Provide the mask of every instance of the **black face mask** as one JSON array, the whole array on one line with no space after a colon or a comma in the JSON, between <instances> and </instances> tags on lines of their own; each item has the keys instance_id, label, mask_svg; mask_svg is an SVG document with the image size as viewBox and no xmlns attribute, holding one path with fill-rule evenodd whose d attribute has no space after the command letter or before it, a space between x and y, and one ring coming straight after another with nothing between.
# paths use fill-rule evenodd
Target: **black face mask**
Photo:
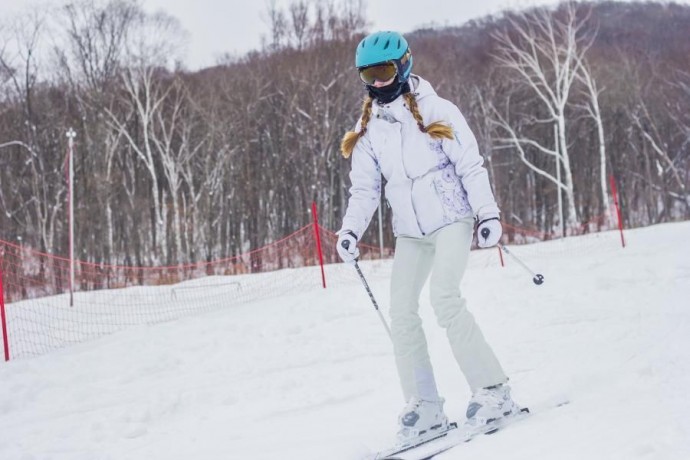
<instances>
[{"instance_id":1,"label":"black face mask","mask_svg":"<svg viewBox=\"0 0 690 460\"><path fill-rule=\"evenodd\" d=\"M377 88L373 86L367 85L366 86L370 96L382 104L386 104L393 101L402 94L410 93L410 87L407 80L401 83L398 76L396 76L394 81L390 84L384 87Z\"/></svg>"}]
</instances>

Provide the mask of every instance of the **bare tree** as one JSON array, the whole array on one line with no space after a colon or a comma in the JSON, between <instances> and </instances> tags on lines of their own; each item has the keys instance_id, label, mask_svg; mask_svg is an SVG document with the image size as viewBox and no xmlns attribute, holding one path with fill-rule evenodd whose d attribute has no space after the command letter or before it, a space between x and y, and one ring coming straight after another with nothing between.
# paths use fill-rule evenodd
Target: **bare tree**
<instances>
[{"instance_id":1,"label":"bare tree","mask_svg":"<svg viewBox=\"0 0 690 460\"><path fill-rule=\"evenodd\" d=\"M152 17L142 15L138 16L135 26L127 36L127 66L122 73L122 83L125 91L120 101L125 113L118 112L112 108L106 109L109 125L121 134L133 151L146 167L151 183L151 194L153 201L153 261L158 262L168 259L168 251L166 225L164 190L160 183L159 172L161 145L165 145L165 141L160 138L156 126L161 124L161 114L174 85L162 85L165 65L175 60L178 39L181 34L178 22L167 16L160 14Z\"/></svg>"},{"instance_id":2,"label":"bare tree","mask_svg":"<svg viewBox=\"0 0 690 460\"><path fill-rule=\"evenodd\" d=\"M666 147L667 143L663 141L655 120L650 114L646 104L640 100L639 109L631 114L634 123L645 140L649 145L658 158L657 163L657 167L660 172L664 173L669 172L685 200L686 188L684 180L682 176L683 172L675 163L669 154Z\"/></svg>"},{"instance_id":3,"label":"bare tree","mask_svg":"<svg viewBox=\"0 0 690 460\"><path fill-rule=\"evenodd\" d=\"M57 36L54 51L63 82L69 89L80 117L74 126L79 132L80 144L85 155L80 160L80 180L84 181L91 177L102 177L105 179L94 181L91 195L100 205L90 212L98 216L95 220L104 222L102 229L96 226L92 227L78 235L77 243L94 239L92 235L99 234L93 243L100 246L89 251L96 261L101 260L107 263L114 263L116 219L113 215L114 206L121 191L117 176L122 173L117 168L116 158L124 152L121 132L112 129L104 115L104 108L110 106L122 71L123 61L127 59L127 49L128 37L140 22L143 13L136 0L79 0L61 8L56 20L61 33ZM101 255L93 253L100 248Z\"/></svg>"},{"instance_id":4,"label":"bare tree","mask_svg":"<svg viewBox=\"0 0 690 460\"><path fill-rule=\"evenodd\" d=\"M153 232L154 261L159 262L167 258L167 250L165 224L161 194L159 183L156 154L151 136L157 113L168 95L168 90L163 89L155 80L154 75L155 69L151 67L128 68L122 78L127 93L122 103L127 109L126 115L122 116L110 109L106 109L112 128L122 135L132 150L143 163L148 171L151 182L151 194L153 202L154 234ZM141 134L141 141L132 129ZM134 119L135 125L130 125Z\"/></svg>"},{"instance_id":5,"label":"bare tree","mask_svg":"<svg viewBox=\"0 0 690 460\"><path fill-rule=\"evenodd\" d=\"M14 124L14 129L11 135L14 140L3 142L4 147L15 146L14 150L24 156L23 160L27 173L30 193L19 209L27 214L19 220L27 226L27 232L38 234L42 250L53 251L55 247L56 229L60 224L58 218L64 205L63 200L66 192L66 188L61 169L65 157L49 148L51 137L59 130L52 125L44 125L39 118L47 114L36 108L44 101L37 102L35 92L39 80L40 58L46 26L44 14L37 13L21 15L7 29L9 39L3 40L7 46L4 53L0 53L0 68L7 79L9 86L8 98L22 108Z\"/></svg>"},{"instance_id":6,"label":"bare tree","mask_svg":"<svg viewBox=\"0 0 690 460\"><path fill-rule=\"evenodd\" d=\"M601 197L601 210L607 213L609 222L612 222L612 217L610 212L608 196L608 191L606 145L604 125L603 117L599 102L601 93L603 89L598 88L597 84L590 67L587 63L582 63L577 74L578 79L583 85L585 89L586 102L583 106L587 114L594 122L596 126L599 151L599 181Z\"/></svg>"},{"instance_id":7,"label":"bare tree","mask_svg":"<svg viewBox=\"0 0 690 460\"><path fill-rule=\"evenodd\" d=\"M301 0L290 4L289 9L290 24L291 26L290 30L294 40L294 45L296 49L301 50L306 46L309 30L309 8L308 4L305 0Z\"/></svg>"},{"instance_id":8,"label":"bare tree","mask_svg":"<svg viewBox=\"0 0 690 460\"><path fill-rule=\"evenodd\" d=\"M157 152L168 186L172 202L173 222L173 230L175 245L175 260L179 263L183 263L187 258L184 254L182 246L182 236L183 232L180 199L184 173L188 165L204 144L206 139L203 137L195 141L192 137L193 124L188 109L188 93L181 79L177 78L171 83L169 103L167 110L159 110L155 112L150 138Z\"/></svg>"},{"instance_id":9,"label":"bare tree","mask_svg":"<svg viewBox=\"0 0 690 460\"><path fill-rule=\"evenodd\" d=\"M126 50L125 45L128 41L128 36L143 14L135 0L111 0L106 3L95 0L79 0L78 2L67 4L63 10L65 24L62 29L66 32L67 50L60 49L56 50L63 65L77 81L74 83L83 83L88 89L99 92L104 90L104 84L116 78L120 70Z\"/></svg>"},{"instance_id":10,"label":"bare tree","mask_svg":"<svg viewBox=\"0 0 690 460\"><path fill-rule=\"evenodd\" d=\"M496 140L504 146L512 146L526 165L536 173L548 179L567 195L567 222L571 228L577 223L573 177L567 130L568 122L566 111L572 88L587 51L593 42L594 36L586 27L588 16L579 17L574 3L567 3L560 14L552 14L544 8L509 18L510 28L493 34L497 44L496 61L506 69L516 85L526 86L534 95L534 102L542 105L547 111L547 118L530 120L537 124L554 126L554 140L553 148L537 139L524 135L508 117L495 110L495 123L504 135ZM539 152L554 157L557 165L556 176L531 163L526 153L526 148L532 148ZM563 178L559 178L561 166L563 170Z\"/></svg>"},{"instance_id":11,"label":"bare tree","mask_svg":"<svg viewBox=\"0 0 690 460\"><path fill-rule=\"evenodd\" d=\"M268 43L266 43L266 39L263 40L265 47L272 51L278 50L284 45L284 41L288 35L288 21L285 12L277 6L276 0L269 0L267 6L266 16L265 20L268 24L271 35Z\"/></svg>"}]
</instances>

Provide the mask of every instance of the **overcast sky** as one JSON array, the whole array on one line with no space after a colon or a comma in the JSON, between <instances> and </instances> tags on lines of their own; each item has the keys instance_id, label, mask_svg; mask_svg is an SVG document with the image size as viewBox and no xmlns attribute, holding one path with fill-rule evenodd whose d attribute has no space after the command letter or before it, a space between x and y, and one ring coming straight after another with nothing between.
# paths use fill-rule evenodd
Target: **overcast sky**
<instances>
[{"instance_id":1,"label":"overcast sky","mask_svg":"<svg viewBox=\"0 0 690 460\"><path fill-rule=\"evenodd\" d=\"M146 10L151 12L162 10L177 18L189 35L185 62L191 70L215 64L217 58L226 52L241 54L260 47L262 36L267 36L268 28L265 18L268 0L141 0ZM371 29L396 30L404 33L426 25L459 25L471 19L498 12L507 8L521 8L533 5L557 4L557 0L367 0L366 17L371 23ZM0 0L0 18L37 4L36 0ZM40 3L57 6L67 2L63 0L42 0ZM277 0L278 7L290 4L290 0ZM690 0L679 0L678 3L690 3Z\"/></svg>"},{"instance_id":2,"label":"overcast sky","mask_svg":"<svg viewBox=\"0 0 690 460\"><path fill-rule=\"evenodd\" d=\"M187 57L187 63L193 68L214 64L217 57L225 52L243 53L260 47L262 37L268 34L269 28L265 18L269 0L144 0L145 7L152 11L161 9L177 17L190 34ZM546 4L556 4L558 0L374 0L365 0L367 18L371 23L371 29L397 30L404 33L424 25L432 24L443 25L459 25L472 18L495 12L512 5ZM276 0L277 6L288 6L291 0Z\"/></svg>"}]
</instances>

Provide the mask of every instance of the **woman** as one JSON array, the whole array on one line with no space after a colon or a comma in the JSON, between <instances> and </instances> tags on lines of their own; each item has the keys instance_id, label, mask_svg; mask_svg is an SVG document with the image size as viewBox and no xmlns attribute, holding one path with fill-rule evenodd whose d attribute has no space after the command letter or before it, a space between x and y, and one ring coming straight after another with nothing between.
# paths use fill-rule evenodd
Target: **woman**
<instances>
[{"instance_id":1,"label":"woman","mask_svg":"<svg viewBox=\"0 0 690 460\"><path fill-rule=\"evenodd\" d=\"M458 288L467 263L476 218L480 248L497 245L502 233L499 213L475 138L458 108L450 102L438 96L427 81L411 73L413 61L406 39L397 32L378 32L364 38L356 48L356 66L368 92L361 117L354 130L345 134L341 146L343 156L352 158L350 197L337 244L338 253L345 263L354 263L359 255L357 244L367 227L379 202L382 175L387 179L385 194L393 212L393 229L396 236L396 246L392 272L390 317L396 363L406 405L399 418L398 439L403 444L426 432L445 429L449 424L443 410L444 400L439 396L418 311L420 292L430 274L431 302L439 324L445 329L455 357L472 391L472 397L467 409L467 425L481 430L500 418L514 414L520 410L511 398L506 375L467 308Z\"/></svg>"}]
</instances>

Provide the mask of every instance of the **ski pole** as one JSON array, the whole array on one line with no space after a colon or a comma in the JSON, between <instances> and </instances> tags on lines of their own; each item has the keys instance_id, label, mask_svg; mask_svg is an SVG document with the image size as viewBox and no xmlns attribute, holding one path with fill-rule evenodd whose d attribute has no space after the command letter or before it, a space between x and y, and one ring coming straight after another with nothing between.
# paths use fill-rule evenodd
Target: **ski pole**
<instances>
[{"instance_id":1,"label":"ski pole","mask_svg":"<svg viewBox=\"0 0 690 460\"><path fill-rule=\"evenodd\" d=\"M521 260L515 255L504 245L499 243L499 248L509 255L521 266L528 272L533 276L533 281L535 285L539 285L543 284L544 280L544 275L536 273L532 270ZM484 228L481 232L481 237L487 238L491 230Z\"/></svg>"},{"instance_id":2,"label":"ski pole","mask_svg":"<svg viewBox=\"0 0 690 460\"><path fill-rule=\"evenodd\" d=\"M354 265L365 288L379 317L388 335L392 341L392 337L390 329L387 323L380 310L378 305L368 284L356 260Z\"/></svg>"},{"instance_id":3,"label":"ski pole","mask_svg":"<svg viewBox=\"0 0 690 460\"><path fill-rule=\"evenodd\" d=\"M382 314L371 290L358 264L357 260L354 261L354 266L366 290L377 313L389 337L392 341L392 337L390 329L385 319ZM346 240L341 243L344 248L348 250L350 242Z\"/></svg>"},{"instance_id":4,"label":"ski pole","mask_svg":"<svg viewBox=\"0 0 690 460\"><path fill-rule=\"evenodd\" d=\"M510 251L509 251L507 247L502 244L498 244L500 248L509 255L520 265L533 276L533 280L534 284L539 285L543 284L544 280L544 276L533 271L522 261Z\"/></svg>"}]
</instances>

